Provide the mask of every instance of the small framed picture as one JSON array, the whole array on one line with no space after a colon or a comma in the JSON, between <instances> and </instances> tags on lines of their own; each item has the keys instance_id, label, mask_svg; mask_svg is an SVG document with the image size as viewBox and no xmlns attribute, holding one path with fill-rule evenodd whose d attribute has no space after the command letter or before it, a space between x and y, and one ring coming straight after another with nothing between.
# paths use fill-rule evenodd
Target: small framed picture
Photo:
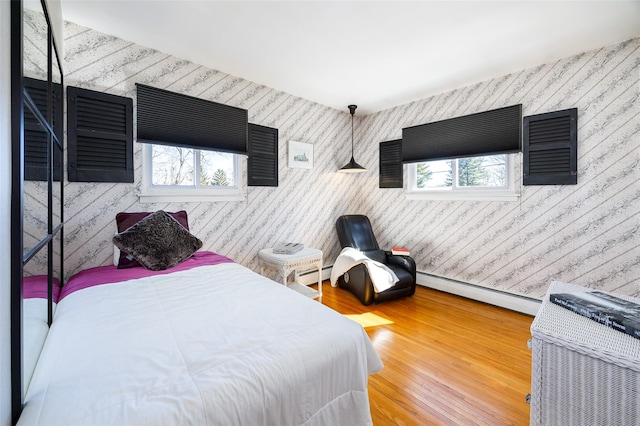
<instances>
[{"instance_id":1,"label":"small framed picture","mask_svg":"<svg viewBox=\"0 0 640 426\"><path fill-rule=\"evenodd\" d=\"M304 143L295 141L289 141L288 152L288 166L291 168L298 168L313 169L313 144Z\"/></svg>"}]
</instances>

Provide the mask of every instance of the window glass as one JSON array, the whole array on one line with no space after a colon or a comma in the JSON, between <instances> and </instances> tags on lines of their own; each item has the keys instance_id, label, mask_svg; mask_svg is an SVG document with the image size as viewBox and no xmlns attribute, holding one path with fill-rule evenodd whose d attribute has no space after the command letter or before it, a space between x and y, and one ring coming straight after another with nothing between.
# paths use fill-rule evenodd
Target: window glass
<instances>
[{"instance_id":1,"label":"window glass","mask_svg":"<svg viewBox=\"0 0 640 426\"><path fill-rule=\"evenodd\" d=\"M409 199L425 199L429 200L438 199L469 200L514 201L519 197L519 185L516 181L516 154L501 154L485 156L423 162L409 165L408 172L408 183L406 192Z\"/></svg>"},{"instance_id":2,"label":"window glass","mask_svg":"<svg viewBox=\"0 0 640 426\"><path fill-rule=\"evenodd\" d=\"M508 186L508 169L507 154L499 155L465 158L415 163L415 189L434 190L448 189L450 190L476 188L504 188Z\"/></svg>"},{"instance_id":3,"label":"window glass","mask_svg":"<svg viewBox=\"0 0 640 426\"><path fill-rule=\"evenodd\" d=\"M418 163L415 165L416 169L416 187L420 189L430 189L447 188L451 186L451 178L453 171L453 164L454 160L446 160L442 161L434 161Z\"/></svg>"},{"instance_id":4,"label":"window glass","mask_svg":"<svg viewBox=\"0 0 640 426\"><path fill-rule=\"evenodd\" d=\"M211 187L234 186L236 181L235 158L234 154L200 150L181 147L158 145L152 145L151 166L151 183L155 186L170 186Z\"/></svg>"},{"instance_id":5,"label":"window glass","mask_svg":"<svg viewBox=\"0 0 640 426\"><path fill-rule=\"evenodd\" d=\"M246 196L242 182L242 165L241 156L235 154L165 145L144 144L143 153L143 183L139 194L140 202L146 203L167 202L237 201L246 201Z\"/></svg>"},{"instance_id":6,"label":"window glass","mask_svg":"<svg viewBox=\"0 0 640 426\"><path fill-rule=\"evenodd\" d=\"M194 164L194 150L186 148L160 145L152 145L152 185L165 185L170 186L175 185L179 186L184 185L192 186L194 181L194 175L195 171Z\"/></svg>"},{"instance_id":7,"label":"window glass","mask_svg":"<svg viewBox=\"0 0 640 426\"><path fill-rule=\"evenodd\" d=\"M207 186L233 186L235 181L235 161L234 154L211 151L199 151L202 168L201 175L201 184Z\"/></svg>"},{"instance_id":8,"label":"window glass","mask_svg":"<svg viewBox=\"0 0 640 426\"><path fill-rule=\"evenodd\" d=\"M507 187L507 154L499 155L458 159L457 164L458 187L484 187L488 188L495 187Z\"/></svg>"}]
</instances>

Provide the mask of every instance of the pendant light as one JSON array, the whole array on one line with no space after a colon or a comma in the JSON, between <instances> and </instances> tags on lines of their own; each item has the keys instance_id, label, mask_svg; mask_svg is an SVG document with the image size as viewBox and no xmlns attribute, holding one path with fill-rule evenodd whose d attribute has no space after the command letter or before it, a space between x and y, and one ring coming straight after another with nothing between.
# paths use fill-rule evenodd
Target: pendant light
<instances>
[{"instance_id":1,"label":"pendant light","mask_svg":"<svg viewBox=\"0 0 640 426\"><path fill-rule=\"evenodd\" d=\"M351 116L352 132L351 138L352 142L352 154L350 162L338 170L339 172L346 173L358 173L368 171L364 167L358 164L354 159L353 152L354 154L354 128L353 119L354 115L357 105L349 105L348 107L350 111Z\"/></svg>"}]
</instances>

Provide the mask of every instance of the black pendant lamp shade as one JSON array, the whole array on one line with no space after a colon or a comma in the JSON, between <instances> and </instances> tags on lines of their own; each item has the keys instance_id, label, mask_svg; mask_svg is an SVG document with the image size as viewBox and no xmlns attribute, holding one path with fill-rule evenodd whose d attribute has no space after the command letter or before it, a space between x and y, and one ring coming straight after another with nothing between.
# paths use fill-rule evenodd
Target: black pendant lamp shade
<instances>
[{"instance_id":1,"label":"black pendant lamp shade","mask_svg":"<svg viewBox=\"0 0 640 426\"><path fill-rule=\"evenodd\" d=\"M365 172L368 170L356 162L353 155L354 151L353 124L353 118L355 111L357 107L356 105L349 105L348 107L350 111L351 116L352 132L352 154L351 159L348 163L337 171L344 173L356 173Z\"/></svg>"}]
</instances>

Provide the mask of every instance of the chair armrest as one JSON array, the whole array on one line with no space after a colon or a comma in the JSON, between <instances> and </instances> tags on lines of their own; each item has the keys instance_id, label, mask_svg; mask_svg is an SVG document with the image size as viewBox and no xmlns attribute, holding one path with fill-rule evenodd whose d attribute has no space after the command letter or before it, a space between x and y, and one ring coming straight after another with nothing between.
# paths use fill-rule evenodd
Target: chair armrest
<instances>
[{"instance_id":1,"label":"chair armrest","mask_svg":"<svg viewBox=\"0 0 640 426\"><path fill-rule=\"evenodd\" d=\"M414 278L414 282L416 277L416 266L415 261L412 257L408 256L398 255L394 255L389 251L385 251L387 258L387 263L400 265L410 272Z\"/></svg>"}]
</instances>

